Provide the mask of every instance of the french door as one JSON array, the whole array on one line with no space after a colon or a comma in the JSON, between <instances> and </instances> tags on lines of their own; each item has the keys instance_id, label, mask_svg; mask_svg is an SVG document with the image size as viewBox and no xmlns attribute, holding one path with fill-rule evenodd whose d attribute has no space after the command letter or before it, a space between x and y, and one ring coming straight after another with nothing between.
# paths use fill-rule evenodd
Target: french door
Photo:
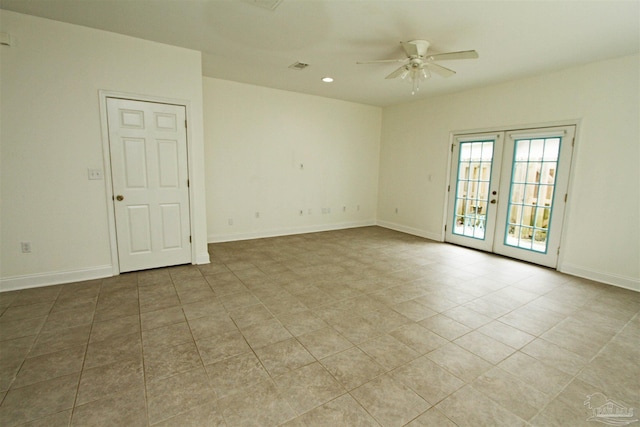
<instances>
[{"instance_id":1,"label":"french door","mask_svg":"<svg viewBox=\"0 0 640 427\"><path fill-rule=\"evenodd\" d=\"M447 223L445 239L449 242L499 254L555 268L557 264L572 154L575 126L559 127L456 136L453 145Z\"/></svg>"}]
</instances>

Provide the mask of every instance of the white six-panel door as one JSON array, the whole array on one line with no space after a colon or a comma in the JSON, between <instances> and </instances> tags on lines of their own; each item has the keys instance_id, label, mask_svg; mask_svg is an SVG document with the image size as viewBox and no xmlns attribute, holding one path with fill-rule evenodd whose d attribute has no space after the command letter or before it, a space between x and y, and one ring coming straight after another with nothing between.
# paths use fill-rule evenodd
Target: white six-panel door
<instances>
[{"instance_id":1,"label":"white six-panel door","mask_svg":"<svg viewBox=\"0 0 640 427\"><path fill-rule=\"evenodd\" d=\"M191 262L189 199L186 127L184 106L111 98L107 98L107 113L118 254L119 271L124 272L182 264Z\"/></svg>"}]
</instances>

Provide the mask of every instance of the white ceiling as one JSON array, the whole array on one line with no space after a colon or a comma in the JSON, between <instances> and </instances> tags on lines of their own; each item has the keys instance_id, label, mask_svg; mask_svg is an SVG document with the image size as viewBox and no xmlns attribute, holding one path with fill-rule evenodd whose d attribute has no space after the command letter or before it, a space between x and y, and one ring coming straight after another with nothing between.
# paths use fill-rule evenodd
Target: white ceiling
<instances>
[{"instance_id":1,"label":"white ceiling","mask_svg":"<svg viewBox=\"0 0 640 427\"><path fill-rule=\"evenodd\" d=\"M218 78L379 106L386 106L415 100L420 98L492 84L638 52L640 43L640 2L611 0L531 1L487 1L309 0L283 0L273 11L251 4L266 0L0 0L1 8L197 50L203 53L203 75ZM357 65L356 61L405 57L399 42L425 38L431 42L432 53L476 49L481 57L475 60L445 61L438 63L458 71L456 75L446 79L436 75L422 85L418 94L411 96L411 86L399 80L385 80L385 76L398 67L398 63ZM311 65L301 72L287 68L297 60ZM322 76L332 76L336 82L329 84L320 82Z\"/></svg>"}]
</instances>

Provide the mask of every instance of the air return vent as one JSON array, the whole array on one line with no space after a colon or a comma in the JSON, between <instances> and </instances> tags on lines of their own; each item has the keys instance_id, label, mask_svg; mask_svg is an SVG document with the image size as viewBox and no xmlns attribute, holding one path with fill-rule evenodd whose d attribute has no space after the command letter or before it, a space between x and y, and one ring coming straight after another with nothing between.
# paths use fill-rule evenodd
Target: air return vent
<instances>
[{"instance_id":1,"label":"air return vent","mask_svg":"<svg viewBox=\"0 0 640 427\"><path fill-rule=\"evenodd\" d=\"M301 62L296 62L287 67L289 68L297 70L303 70L308 67L309 67L309 64Z\"/></svg>"},{"instance_id":2,"label":"air return vent","mask_svg":"<svg viewBox=\"0 0 640 427\"><path fill-rule=\"evenodd\" d=\"M242 0L245 2L262 8L270 10L274 10L279 6L282 1L283 0Z\"/></svg>"}]
</instances>

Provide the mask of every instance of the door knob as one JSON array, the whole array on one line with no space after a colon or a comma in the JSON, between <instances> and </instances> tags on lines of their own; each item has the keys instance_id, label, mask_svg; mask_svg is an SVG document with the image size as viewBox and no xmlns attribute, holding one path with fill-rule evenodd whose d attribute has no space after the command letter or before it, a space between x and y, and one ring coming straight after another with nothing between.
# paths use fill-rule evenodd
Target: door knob
<instances>
[{"instance_id":1,"label":"door knob","mask_svg":"<svg viewBox=\"0 0 640 427\"><path fill-rule=\"evenodd\" d=\"M116 198L117 201L121 201L125 199L124 198L122 195L117 195Z\"/></svg>"},{"instance_id":2,"label":"door knob","mask_svg":"<svg viewBox=\"0 0 640 427\"><path fill-rule=\"evenodd\" d=\"M497 200L495 199L493 199L489 202L492 204L496 204L497 202Z\"/></svg>"}]
</instances>

